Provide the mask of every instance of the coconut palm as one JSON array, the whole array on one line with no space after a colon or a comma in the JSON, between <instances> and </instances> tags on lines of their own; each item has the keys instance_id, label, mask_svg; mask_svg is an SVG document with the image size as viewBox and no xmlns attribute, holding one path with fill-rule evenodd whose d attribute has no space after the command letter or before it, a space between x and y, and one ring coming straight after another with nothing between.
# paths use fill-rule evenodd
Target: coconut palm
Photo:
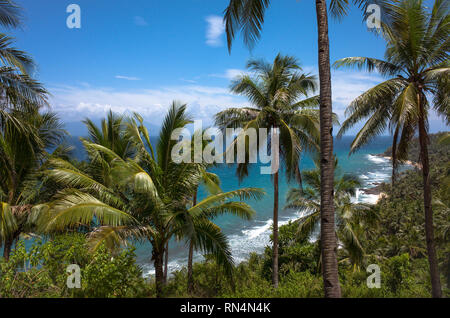
<instances>
[{"instance_id":1,"label":"coconut palm","mask_svg":"<svg viewBox=\"0 0 450 318\"><path fill-rule=\"evenodd\" d=\"M40 181L39 170L44 168L47 161L51 156L47 151L59 145L65 133L61 128L59 120L55 114L51 113L25 112L15 111L9 114L0 125L0 244L4 246L3 256L8 261L12 246L22 233L29 232L31 228L28 219L32 206L43 198L45 188ZM55 154L63 150L62 146Z\"/></svg>"},{"instance_id":2,"label":"coconut palm","mask_svg":"<svg viewBox=\"0 0 450 318\"><path fill-rule=\"evenodd\" d=\"M192 200L192 206L197 205L198 197L198 191L201 185L209 196L213 196L223 192L220 186L220 180L218 176L207 170L213 167L216 163L203 163L199 166L201 173L200 182L195 190ZM231 213L238 217L246 220L250 220L254 214L252 209L243 203L239 202L235 207L241 209L226 210L214 209L200 216L201 218L205 218L205 221L209 220L213 221L218 215L226 213ZM199 250L202 246L199 246L195 236L189 235L191 236L186 237L189 248L188 255L187 278L187 289L189 293L192 293L194 289L193 270L193 256L195 250ZM202 139L202 154L204 149L208 144L208 138L203 138L207 132L206 130L202 131L195 131L192 140L191 148L194 152L196 138ZM192 153L193 157L194 153Z\"/></svg>"},{"instance_id":3,"label":"coconut palm","mask_svg":"<svg viewBox=\"0 0 450 318\"><path fill-rule=\"evenodd\" d=\"M335 160L334 203L336 213L336 225L335 232L340 244L348 257L342 260L348 260L357 270L361 267L365 254L361 241L362 237L368 229L368 225L373 224L375 217L368 204L354 202L357 189L361 187L360 181L352 175L340 175L337 168L337 160ZM321 185L320 170L320 164L317 159L315 162L316 169L304 172L304 180L308 185L304 191L297 189L291 189L288 194L287 199L286 209L294 209L306 214L296 221L299 225L297 234L301 237L310 237L316 234L320 226L320 189Z\"/></svg>"},{"instance_id":4,"label":"coconut palm","mask_svg":"<svg viewBox=\"0 0 450 318\"><path fill-rule=\"evenodd\" d=\"M275 149L277 154L272 153L276 158L279 152L284 162L288 179L294 178L298 173L298 169L300 154L303 149L313 149L317 146L319 139L319 119L317 107L318 97L314 96L303 100L298 99L306 96L316 88L315 77L299 73L301 70L296 59L292 57L278 55L272 64L259 60L249 60L247 67L256 76L243 75L235 79L231 86L231 91L247 97L252 104L252 107L236 108L230 108L215 115L216 125L222 128L243 128L242 135L250 128L258 129L265 128L272 134L279 134L279 149ZM273 286L278 287L278 206L279 202L278 185L279 174L278 170L273 173L274 197L273 220ZM248 162L237 164L237 173L240 180L248 175ZM254 154L246 153L246 159ZM247 147L245 151L249 152L251 148Z\"/></svg>"},{"instance_id":5,"label":"coconut palm","mask_svg":"<svg viewBox=\"0 0 450 318\"><path fill-rule=\"evenodd\" d=\"M203 185L206 189L209 194L216 194L222 192L220 185L220 181L219 177L215 174L208 171L208 168L214 164L203 164L202 175L201 182L195 190L192 200L192 206L197 205L199 185ZM193 278L193 258L195 247L195 236L194 239L189 240L188 260L187 271L187 290L190 294L193 292L194 283ZM194 156L195 142L196 138L202 141L202 153L207 144L207 140L203 138L206 130L201 131L195 131L191 141L192 156Z\"/></svg>"},{"instance_id":6,"label":"coconut palm","mask_svg":"<svg viewBox=\"0 0 450 318\"><path fill-rule=\"evenodd\" d=\"M60 144L64 133L56 116L48 112L43 113L38 111L47 104L48 94L44 87L27 74L35 67L32 59L24 52L12 47L13 39L0 32L0 195L1 208L0 223L0 242L4 247L4 257L8 259L13 243L23 231L27 231L27 220L32 204L36 202L36 194L44 188L38 181L38 171L50 156L46 151ZM13 1L3 0L0 3L0 24L4 27L18 27L21 22L20 9ZM60 147L59 152L64 148Z\"/></svg>"},{"instance_id":7,"label":"coconut palm","mask_svg":"<svg viewBox=\"0 0 450 318\"><path fill-rule=\"evenodd\" d=\"M45 90L40 83L32 79L29 74L34 70L35 66L31 57L26 53L12 46L13 40L14 39L0 32L0 112L0 116L6 117L5 109L9 108L20 107L25 110L31 103L33 106L45 106L47 103L47 95ZM0 23L3 27L14 28L21 25L21 8L12 1L8 0L0 0Z\"/></svg>"},{"instance_id":8,"label":"coconut palm","mask_svg":"<svg viewBox=\"0 0 450 318\"><path fill-rule=\"evenodd\" d=\"M48 93L42 84L32 78L28 73L34 66L32 59L26 53L11 47L12 39L0 33L0 119L3 120L9 119L18 126L20 126L18 121L12 119L11 114L12 110L18 110L22 112L33 112L48 105Z\"/></svg>"},{"instance_id":9,"label":"coconut palm","mask_svg":"<svg viewBox=\"0 0 450 318\"><path fill-rule=\"evenodd\" d=\"M225 214L231 214L246 220L251 220L256 212L246 203L229 201L222 204L216 205L210 209L205 209L204 212L198 215L186 214L189 219L186 223L212 223L216 217ZM189 245L188 264L188 287L187 285L188 292L192 292L194 288L193 271L193 251L204 251L201 240L198 240L198 235L195 233L197 228L193 225L192 229L192 233L187 232L184 235ZM204 200L212 199L219 196L224 193L220 191L210 195ZM196 195L194 198L192 205L193 208L198 205ZM255 192L257 198L259 198L262 193L258 194ZM203 184L204 182L204 176L200 179Z\"/></svg>"},{"instance_id":10,"label":"coconut palm","mask_svg":"<svg viewBox=\"0 0 450 318\"><path fill-rule=\"evenodd\" d=\"M393 153L397 152L396 156L402 158L406 156L409 144L416 131L419 131L420 157L422 165L426 238L433 297L441 297L441 291L433 232L433 214L431 202L431 187L429 173L428 142L428 115L431 107L449 123L450 117L449 94L450 88L449 75L450 71L449 48L450 17L448 13L448 1L436 0L430 13L421 0L411 0L392 3L384 14L389 15L389 23L383 23L382 33L387 45L384 60L364 57L352 57L341 59L335 63L336 67L351 67L364 68L370 72L377 71L388 79L370 89L354 100L347 109L348 118L343 124L339 134L341 135L359 121L366 120L364 127L360 130L351 146L351 152L356 151L390 126L395 128ZM401 134L397 141L399 130Z\"/></svg>"},{"instance_id":11,"label":"coconut palm","mask_svg":"<svg viewBox=\"0 0 450 318\"><path fill-rule=\"evenodd\" d=\"M238 198L242 200L261 196L261 191L254 189L242 189L211 196L191 207L191 198L201 178L201 171L196 164L176 164L171 159L171 152L175 142L171 137L174 130L183 127L190 122L185 113L186 106L174 103L169 111L163 124L157 144L155 157L148 132L138 114L126 124L127 135L136 150L136 157L124 159L107 147L83 140L91 164L105 166L112 176L104 181L81 170L64 160L52 160L52 169L48 170L48 177L64 187L55 197L53 201L35 208L40 232L49 234L68 229L83 229L88 231L90 248L94 250L102 244L113 250L130 240L149 241L152 247L152 259L155 265L157 296L161 296L164 282L163 260L167 242L172 238L194 237L199 247L203 252L213 254L218 262L230 274L233 264L230 249L226 238L219 227L202 215L227 211L254 213L249 206L231 199Z\"/></svg>"},{"instance_id":12,"label":"coconut palm","mask_svg":"<svg viewBox=\"0 0 450 318\"><path fill-rule=\"evenodd\" d=\"M126 134L126 121L125 117L114 113L110 110L107 115L107 118L103 118L99 127L91 120L87 117L83 122L88 130L88 138L91 142L105 147L113 151L123 159L132 158L135 154L134 149L130 140Z\"/></svg>"},{"instance_id":13,"label":"coconut palm","mask_svg":"<svg viewBox=\"0 0 450 318\"><path fill-rule=\"evenodd\" d=\"M331 89L331 79L328 28L328 17L326 0L316 0L316 11L318 30L318 60L320 83L320 124L321 140L320 138L322 184L321 193L322 223L322 251L324 263L323 277L324 281L325 297L340 297L341 293L339 284L336 248L336 241L334 233L333 179L333 137L332 133L333 123ZM230 0L228 7L224 10L224 17L228 48L231 53L232 42L238 30L242 32L244 43L251 48L260 37L266 9L270 6L270 0ZM330 8L332 15L339 18L347 14L348 8L350 2L359 7L365 12L370 3L384 4L385 0L330 0Z\"/></svg>"}]
</instances>

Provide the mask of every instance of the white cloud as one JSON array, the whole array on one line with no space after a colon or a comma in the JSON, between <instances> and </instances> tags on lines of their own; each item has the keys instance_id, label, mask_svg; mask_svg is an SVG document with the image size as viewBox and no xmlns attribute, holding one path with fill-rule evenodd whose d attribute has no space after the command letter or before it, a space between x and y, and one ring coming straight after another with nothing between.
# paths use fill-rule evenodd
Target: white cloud
<instances>
[{"instance_id":1,"label":"white cloud","mask_svg":"<svg viewBox=\"0 0 450 318\"><path fill-rule=\"evenodd\" d=\"M227 88L210 86L191 85L163 87L158 89L127 90L74 86L58 86L49 89L53 96L51 103L53 108L61 117L64 121L69 122L79 121L86 117L96 119L104 117L109 108L115 112L131 114L133 111L141 114L145 120L155 125L160 126L168 108L174 99L188 104L188 110L194 119L204 120L205 125L211 125L213 116L218 112L229 107L240 107L249 105L245 98L230 94Z\"/></svg>"},{"instance_id":2,"label":"white cloud","mask_svg":"<svg viewBox=\"0 0 450 318\"><path fill-rule=\"evenodd\" d=\"M246 73L246 71L238 69L227 69L224 73L218 74L211 74L208 76L214 77L223 78L231 80L235 79L238 76L242 75Z\"/></svg>"},{"instance_id":3,"label":"white cloud","mask_svg":"<svg viewBox=\"0 0 450 318\"><path fill-rule=\"evenodd\" d=\"M180 78L180 82L181 81L193 84L196 83L197 83L197 81L189 79Z\"/></svg>"},{"instance_id":4,"label":"white cloud","mask_svg":"<svg viewBox=\"0 0 450 318\"><path fill-rule=\"evenodd\" d=\"M134 77L124 76L120 75L116 75L115 78L118 79L122 79L130 81L136 81L140 80L140 78Z\"/></svg>"},{"instance_id":5,"label":"white cloud","mask_svg":"<svg viewBox=\"0 0 450 318\"><path fill-rule=\"evenodd\" d=\"M194 119L202 119L206 125L213 125L213 116L218 112L229 107L235 107L250 106L249 102L243 97L231 94L226 86L222 87L188 83L186 84L169 86L153 89L128 90L97 87L90 85L68 86L56 86L49 89L53 96L52 101L53 110L60 114L61 118L67 122L79 121L85 117L90 117L94 119L102 118L109 109L119 113L128 113L137 112L141 114L147 122L159 127L172 101L177 100L188 104L188 110ZM354 98L383 80L380 76L359 72L332 71L333 109L339 116L341 123L344 119L345 109ZM225 78L232 78L244 71L234 69L230 69L217 76ZM318 74L314 68L311 73ZM356 128L349 132L354 134Z\"/></svg>"},{"instance_id":6,"label":"white cloud","mask_svg":"<svg viewBox=\"0 0 450 318\"><path fill-rule=\"evenodd\" d=\"M332 93L333 111L338 114L340 120L343 121L345 110L353 100L369 89L373 87L384 80L382 77L377 74L371 74L367 72L359 71L331 70L332 80ZM319 74L317 66L312 66L308 65L306 66L302 66L302 73L308 73L317 77L317 81L319 81ZM319 90L315 93L319 94Z\"/></svg>"},{"instance_id":7,"label":"white cloud","mask_svg":"<svg viewBox=\"0 0 450 318\"><path fill-rule=\"evenodd\" d=\"M142 17L140 16L136 16L135 15L134 20L135 25L145 27L143 26L148 26L148 22Z\"/></svg>"},{"instance_id":8,"label":"white cloud","mask_svg":"<svg viewBox=\"0 0 450 318\"><path fill-rule=\"evenodd\" d=\"M207 17L206 20L208 24L207 28L206 37L206 41L207 45L216 47L218 46L222 46L222 35L224 34L225 30L225 26L222 17L213 15Z\"/></svg>"},{"instance_id":9,"label":"white cloud","mask_svg":"<svg viewBox=\"0 0 450 318\"><path fill-rule=\"evenodd\" d=\"M338 114L341 121L344 119L345 110L352 101L366 91L384 80L383 78L375 74L370 74L363 72L347 72L337 70L339 71L332 71L332 88L333 110Z\"/></svg>"},{"instance_id":10,"label":"white cloud","mask_svg":"<svg viewBox=\"0 0 450 318\"><path fill-rule=\"evenodd\" d=\"M354 99L367 90L384 80L379 75L366 73L367 72L349 72L337 70L332 70L332 87L333 109L339 116L340 120L344 118L344 113L346 108ZM234 80L237 76L248 73L244 70L238 69L227 69L224 73L216 74L210 74L211 77L224 78L230 80ZM303 66L301 73L309 73L316 76L318 81L319 79L317 67L313 66ZM319 90L315 93L319 94Z\"/></svg>"}]
</instances>

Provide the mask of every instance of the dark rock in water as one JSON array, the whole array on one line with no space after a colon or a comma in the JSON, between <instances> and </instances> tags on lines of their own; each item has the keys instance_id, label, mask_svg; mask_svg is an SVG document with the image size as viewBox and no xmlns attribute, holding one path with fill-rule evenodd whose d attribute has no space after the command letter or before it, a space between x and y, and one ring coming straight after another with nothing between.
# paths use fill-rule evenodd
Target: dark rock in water
<instances>
[{"instance_id":1,"label":"dark rock in water","mask_svg":"<svg viewBox=\"0 0 450 318\"><path fill-rule=\"evenodd\" d=\"M385 151L384 153L372 154L370 155L374 156L388 159L389 157L389 160L392 154L390 150Z\"/></svg>"},{"instance_id":2,"label":"dark rock in water","mask_svg":"<svg viewBox=\"0 0 450 318\"><path fill-rule=\"evenodd\" d=\"M379 195L382 191L383 185L385 184L381 183L374 183L375 187L365 189L361 189L362 192L366 194L375 195Z\"/></svg>"}]
</instances>

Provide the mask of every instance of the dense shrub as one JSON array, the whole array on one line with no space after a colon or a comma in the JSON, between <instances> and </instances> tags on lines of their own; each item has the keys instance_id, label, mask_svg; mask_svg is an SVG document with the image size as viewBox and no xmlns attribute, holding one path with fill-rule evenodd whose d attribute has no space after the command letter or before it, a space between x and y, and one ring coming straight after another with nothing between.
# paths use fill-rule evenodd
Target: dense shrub
<instances>
[{"instance_id":1,"label":"dense shrub","mask_svg":"<svg viewBox=\"0 0 450 318\"><path fill-rule=\"evenodd\" d=\"M13 251L9 262L0 261L0 297L136 297L148 295L149 284L142 276L142 272L135 262L134 248L127 248L114 255L108 252L104 247L100 247L95 253L89 253L86 244L84 234L72 234L58 236L46 242L37 239L30 248L26 249L24 241L20 240ZM66 284L68 276L67 266L71 264L77 264L81 270L81 289L68 289Z\"/></svg>"}]
</instances>

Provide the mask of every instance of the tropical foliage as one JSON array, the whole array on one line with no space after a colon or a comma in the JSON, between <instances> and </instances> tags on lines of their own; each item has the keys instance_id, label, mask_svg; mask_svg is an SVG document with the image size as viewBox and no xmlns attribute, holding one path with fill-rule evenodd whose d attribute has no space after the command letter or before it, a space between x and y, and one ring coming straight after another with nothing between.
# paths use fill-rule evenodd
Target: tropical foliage
<instances>
[{"instance_id":1,"label":"tropical foliage","mask_svg":"<svg viewBox=\"0 0 450 318\"><path fill-rule=\"evenodd\" d=\"M321 219L323 223L321 227L322 249L324 264L323 279L328 283L324 285L326 297L339 298L341 294L339 283L336 249L336 239L334 233L334 224L335 214L333 202L333 123L333 114L331 93L330 47L328 32L328 16L326 0L316 0L316 7L318 42L318 61L320 88L320 146L322 187L321 188ZM225 31L227 36L228 51L231 52L232 42L238 32L242 33L245 44L250 48L259 40L264 22L265 13L270 5L271 0L230 0L228 6L224 12ZM368 5L375 2L384 8L385 0L352 0L331 0L329 4L330 10L334 17L340 18L347 14L350 2L362 9L366 17ZM276 287L276 276L274 272L274 283ZM275 252L274 261L277 257Z\"/></svg>"},{"instance_id":2,"label":"tropical foliage","mask_svg":"<svg viewBox=\"0 0 450 318\"><path fill-rule=\"evenodd\" d=\"M40 83L31 78L29 72L33 70L34 64L33 60L24 52L12 47L13 39L0 32L0 93L1 97L0 106L0 245L3 245L3 256L8 259L12 246L22 233L29 233L34 225L29 220L29 216L32 206L37 203L47 189L41 183L40 172L46 164L51 155L48 151L59 145L53 156L64 155L67 151L64 146L60 146L64 132L57 116L49 111L43 109L47 104L48 93ZM21 24L20 10L12 1L0 1L0 24L4 27L17 27Z\"/></svg>"},{"instance_id":3,"label":"tropical foliage","mask_svg":"<svg viewBox=\"0 0 450 318\"><path fill-rule=\"evenodd\" d=\"M250 206L242 201L254 198L260 198L263 193L260 189L246 188L228 192L219 192L204 199L192 206L192 198L205 172L202 164L178 164L173 162L171 158L172 149L176 142L172 138L173 130L181 128L191 122L185 112L186 106L173 103L166 117L155 148L150 141L148 131L143 124L143 119L137 114L121 126L122 120L110 115L109 120L103 122L103 126L111 129L103 129L103 133L97 133L98 129L87 121L92 137L94 130L96 139L103 141L109 148L86 139L82 140L89 158L88 165L84 171L67 161L58 159L51 161L51 168L47 172L48 178L60 185L61 189L51 202L37 206L34 208L40 232L47 235L69 230L81 230L89 233L88 243L94 252L103 244L111 250L116 250L129 240L140 241L148 241L152 247L152 259L155 265L158 296L161 296L164 281L163 258L167 251L168 243L172 238L180 240L186 238L195 241L196 247L205 253L213 254L219 264L223 265L227 272L231 273L233 262L228 242L220 228L210 220L224 213L231 213L249 219L254 213ZM135 155L124 159L112 150L113 148L125 150L124 144L133 147L121 154L130 153ZM129 140L126 142L117 140L117 135ZM240 198L238 202L231 199Z\"/></svg>"},{"instance_id":4,"label":"tropical foliage","mask_svg":"<svg viewBox=\"0 0 450 318\"><path fill-rule=\"evenodd\" d=\"M347 261L354 266L354 270L359 270L363 264L366 254L361 242L367 231L375 225L377 216L373 212L370 205L363 203L354 203L358 189L362 186L359 180L353 176L348 174L340 175L336 158L335 165L335 172L334 201L336 213L336 234L338 238L338 243L342 249L342 252L347 254L348 258L342 261ZM320 225L320 174L319 163L316 162L316 169L304 172L303 178L308 185L307 189L291 189L288 194L286 208L301 211L304 215L295 222L298 226L297 235L306 238L314 238Z\"/></svg>"},{"instance_id":5,"label":"tropical foliage","mask_svg":"<svg viewBox=\"0 0 450 318\"><path fill-rule=\"evenodd\" d=\"M183 141L175 132L189 130L192 120L184 103L172 102L157 136L152 138L140 114L122 115L109 112L99 125L89 117L83 121L89 134L79 140L86 155L82 161L74 156L59 118L48 109L49 93L34 77L35 63L27 53L14 47L14 39L0 32L0 246L4 250L0 262L0 297L341 297L450 297L450 152L448 132L430 135L428 124L431 111L437 112L449 125L449 1L436 0L430 9L420 0L331 0L316 0L318 27L319 87L314 76L303 73L296 58L278 54L272 63L254 59L247 63L248 73L238 77L231 83L231 92L246 97L252 106L225 109L214 117L219 128L243 128L227 151L234 151L236 142L252 128L265 128L280 144L268 144L274 162L295 185L288 193L285 208L301 212L301 218L279 227L279 170L272 171L274 192L272 241L262 254L253 253L243 262L236 265L230 243L216 220L225 213L246 220L252 219L256 212L250 204L265 194L262 189L248 187L223 192L219 176L213 173L211 163L174 162L173 154L196 156L177 146ZM339 136L361 121L367 121L351 145L350 153L356 152L387 128L393 135L392 147L385 152L393 161L392 183L377 186L383 193L375 205L357 203L357 193L362 184L354 176L342 174L333 153L332 125L338 125L337 116L332 112L328 30L328 9L337 18L346 15L351 3L365 12L369 3L381 4L384 15L379 33L386 42L385 60L363 57L348 57L335 62L335 67L354 67L380 73L386 80L355 99L349 106ZM269 0L230 0L224 16L229 51L236 35L241 32L247 46L252 47L260 37ZM6 29L22 26L22 9L10 0L0 0L0 26ZM184 245L188 259L186 266L169 274L168 264L173 245ZM67 267L75 263L81 268L82 288L67 288ZM381 288L367 288L367 264L378 264L381 269ZM249 158L255 155L246 136L245 163L236 164L239 182L249 175ZM153 264L155 275L147 275L139 264L135 247L139 243ZM307 155L315 160L315 170L301 171L300 162ZM412 161L415 167L399 173L398 163ZM193 141L205 135L206 131L195 131ZM203 255L202 262L194 262L195 253ZM203 137L202 151L208 143ZM319 89L320 96L310 95Z\"/></svg>"},{"instance_id":6,"label":"tropical foliage","mask_svg":"<svg viewBox=\"0 0 450 318\"><path fill-rule=\"evenodd\" d=\"M418 131L421 151L420 155L423 175L425 221L431 277L433 285L433 296L441 297L441 289L437 265L433 229L433 214L429 172L428 137L428 119L431 108L443 117L446 122L450 122L449 94L450 88L449 76L450 72L449 48L450 19L448 1L436 0L430 13L426 8L422 0L413 0L395 2L388 6L384 13L388 17L382 26L381 33L386 42L385 60L362 57L351 57L342 59L334 63L336 67L355 67L369 71L376 71L387 79L354 100L347 109L348 117L343 124L339 133L340 136L361 120L366 120L364 127L360 130L351 146L352 153L389 127L393 133L392 157L393 161L393 182L395 179L395 174L398 158L405 159L413 135Z\"/></svg>"},{"instance_id":7,"label":"tropical foliage","mask_svg":"<svg viewBox=\"0 0 450 318\"><path fill-rule=\"evenodd\" d=\"M309 92L314 92L316 88L315 77L310 75L300 73L301 69L296 59L292 57L277 55L272 64L259 60L250 60L247 65L248 70L255 73L251 75L243 75L235 79L231 86L231 91L247 97L254 107L231 108L218 113L215 117L216 125L223 129L230 128L242 128L241 132L230 147L234 147L240 138L245 138L246 159L256 154L250 150L257 151L262 144L258 143L258 147L251 147L244 136L249 129L255 129L258 133L261 128L266 129L275 139L275 144L271 144L272 163L276 169L273 173L274 195L273 224L273 283L276 289L278 282L278 212L279 198L278 187L279 173L278 169L281 164L285 167L288 179L297 177L300 182L301 176L299 171L300 155L303 150L314 150L318 148L319 135L318 96L309 97ZM249 163L250 159L245 162L237 164L237 174L240 180L248 175ZM300 97L307 97L301 101ZM283 160L280 164L279 156Z\"/></svg>"}]
</instances>

